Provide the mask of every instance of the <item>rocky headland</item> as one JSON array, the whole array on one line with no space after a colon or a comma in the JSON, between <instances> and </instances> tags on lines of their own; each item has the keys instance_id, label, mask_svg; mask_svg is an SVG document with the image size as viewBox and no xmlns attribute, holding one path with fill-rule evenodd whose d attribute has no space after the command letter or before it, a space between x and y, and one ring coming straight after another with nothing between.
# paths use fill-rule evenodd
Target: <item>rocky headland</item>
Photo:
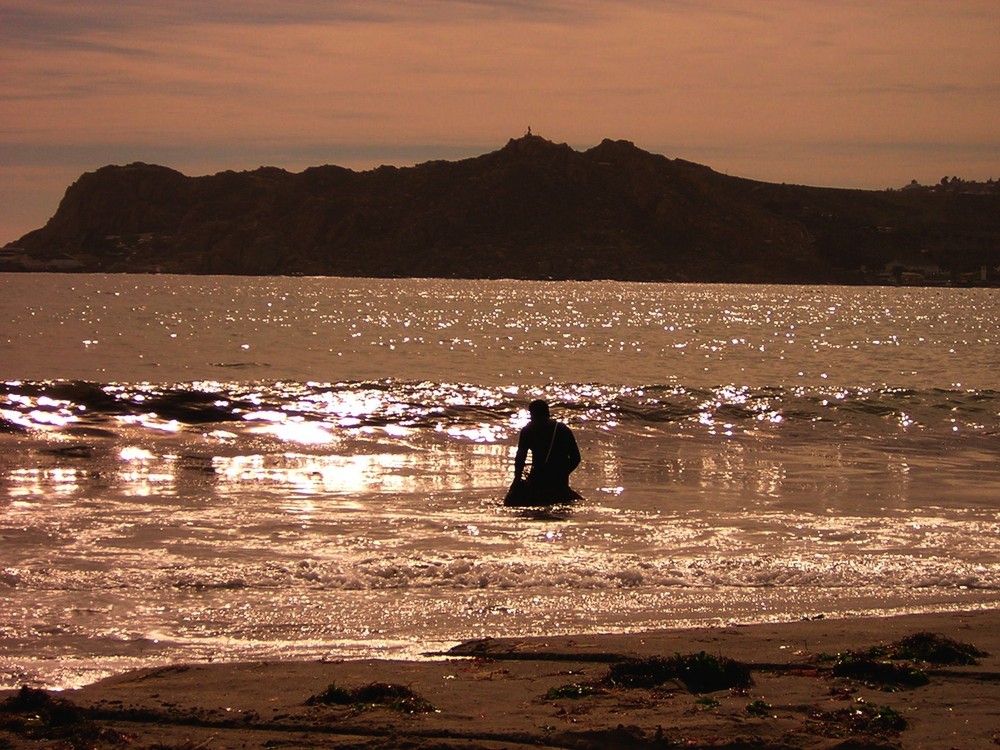
<instances>
[{"instance_id":1,"label":"rocky headland","mask_svg":"<svg viewBox=\"0 0 1000 750\"><path fill-rule=\"evenodd\" d=\"M723 175L703 165L646 152L626 141L607 140L584 152L528 134L489 154L457 161L434 161L407 168L385 166L362 172L324 165L295 173L272 167L193 178L166 167L140 163L106 167L84 174L70 186L51 221L0 250L0 270L208 274L557 279L600 279L713 282L993 284L1000 264L1000 191L995 183L955 183L881 191L844 190L767 183Z\"/></svg>"}]
</instances>

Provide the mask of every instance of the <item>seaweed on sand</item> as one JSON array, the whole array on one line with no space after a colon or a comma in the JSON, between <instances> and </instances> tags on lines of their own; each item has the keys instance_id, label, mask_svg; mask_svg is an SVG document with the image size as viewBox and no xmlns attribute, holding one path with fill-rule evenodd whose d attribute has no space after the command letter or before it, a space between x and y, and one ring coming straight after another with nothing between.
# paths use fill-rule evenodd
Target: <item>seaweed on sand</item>
<instances>
[{"instance_id":1,"label":"seaweed on sand","mask_svg":"<svg viewBox=\"0 0 1000 750\"><path fill-rule=\"evenodd\" d=\"M910 664L899 664L872 657L866 654L854 654L849 653L839 655L832 671L834 676L851 678L875 685L890 689L898 687L918 687L928 684L929 679L926 673Z\"/></svg>"},{"instance_id":2,"label":"seaweed on sand","mask_svg":"<svg viewBox=\"0 0 1000 750\"><path fill-rule=\"evenodd\" d=\"M904 638L890 645L886 654L889 659L906 659L936 664L963 665L977 665L979 658L989 655L972 645L960 642L944 636L926 632L920 632Z\"/></svg>"},{"instance_id":3,"label":"seaweed on sand","mask_svg":"<svg viewBox=\"0 0 1000 750\"><path fill-rule=\"evenodd\" d=\"M556 687L550 688L545 695L545 700L574 699L579 699L592 696L604 694L605 691L598 685L587 683L572 683Z\"/></svg>"},{"instance_id":4,"label":"seaweed on sand","mask_svg":"<svg viewBox=\"0 0 1000 750\"><path fill-rule=\"evenodd\" d=\"M728 658L701 653L685 655L676 654L670 658L656 657L626 661L612 665L603 683L615 687L651 688L672 680L680 681L691 693L705 693L734 688L746 688L753 684L749 668L745 665Z\"/></svg>"},{"instance_id":5,"label":"seaweed on sand","mask_svg":"<svg viewBox=\"0 0 1000 750\"><path fill-rule=\"evenodd\" d=\"M307 705L348 705L357 708L380 706L406 713L428 713L436 710L433 705L406 686L388 683L373 682L357 688L343 689L331 683L323 693L312 696L306 701Z\"/></svg>"},{"instance_id":6,"label":"seaweed on sand","mask_svg":"<svg viewBox=\"0 0 1000 750\"><path fill-rule=\"evenodd\" d=\"M92 748L97 741L116 745L125 743L125 736L112 730L99 726L89 719L83 710L66 699L54 698L44 691L23 686L18 693L0 703L0 728L27 739L50 740L65 740L69 748Z\"/></svg>"},{"instance_id":7,"label":"seaweed on sand","mask_svg":"<svg viewBox=\"0 0 1000 750\"><path fill-rule=\"evenodd\" d=\"M773 707L763 699L756 699L748 703L745 710L749 715L764 718L772 716Z\"/></svg>"},{"instance_id":8,"label":"seaweed on sand","mask_svg":"<svg viewBox=\"0 0 1000 750\"><path fill-rule=\"evenodd\" d=\"M813 713L813 718L822 722L835 733L840 733L881 735L896 734L907 728L907 721L899 712L889 706L879 706L860 699L851 706L834 711Z\"/></svg>"},{"instance_id":9,"label":"seaweed on sand","mask_svg":"<svg viewBox=\"0 0 1000 750\"><path fill-rule=\"evenodd\" d=\"M873 659L906 660L937 664L960 665L977 665L979 658L990 655L971 644L963 643L944 636L928 632L919 632L887 645L881 644L862 649L840 653L835 656L820 656L824 660L836 660L848 655L856 658L861 657Z\"/></svg>"},{"instance_id":10,"label":"seaweed on sand","mask_svg":"<svg viewBox=\"0 0 1000 750\"><path fill-rule=\"evenodd\" d=\"M872 646L866 649L844 652L820 658L834 662L833 675L857 679L889 689L900 687L915 687L926 685L929 681L927 674L912 662L918 662L934 664L973 665L978 663L978 658L988 655L971 644L965 644L943 636L927 632L919 632L890 644Z\"/></svg>"},{"instance_id":11,"label":"seaweed on sand","mask_svg":"<svg viewBox=\"0 0 1000 750\"><path fill-rule=\"evenodd\" d=\"M319 704L328 705L349 705L355 702L351 691L341 688L331 683L323 693L311 696L306 700L306 705L315 705Z\"/></svg>"}]
</instances>

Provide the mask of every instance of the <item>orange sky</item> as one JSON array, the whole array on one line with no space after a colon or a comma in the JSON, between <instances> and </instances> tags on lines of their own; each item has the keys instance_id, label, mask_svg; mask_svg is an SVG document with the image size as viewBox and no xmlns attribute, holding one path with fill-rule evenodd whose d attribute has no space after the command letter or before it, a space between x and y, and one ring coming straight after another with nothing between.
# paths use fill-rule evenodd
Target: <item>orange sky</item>
<instances>
[{"instance_id":1,"label":"orange sky","mask_svg":"<svg viewBox=\"0 0 1000 750\"><path fill-rule=\"evenodd\" d=\"M696 161L731 174L779 182L871 188L898 187L915 178L927 184L949 174L971 179L1000 178L1000 3L995 0L541 0L282 0L171 0L167 2L107 0L0 0L0 245L13 240L51 217L65 188L83 172L106 164L139 161L164 164L192 175L271 164L293 170L327 162L357 168L471 156L497 149L527 129L552 140L587 149L606 137L628 139L647 150Z\"/></svg>"}]
</instances>

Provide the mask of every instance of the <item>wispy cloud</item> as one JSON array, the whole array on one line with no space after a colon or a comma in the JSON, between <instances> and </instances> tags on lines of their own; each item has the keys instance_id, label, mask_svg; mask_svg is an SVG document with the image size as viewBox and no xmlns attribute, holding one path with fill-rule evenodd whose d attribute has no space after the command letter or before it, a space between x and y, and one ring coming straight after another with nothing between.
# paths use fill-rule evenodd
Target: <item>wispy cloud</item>
<instances>
[{"instance_id":1,"label":"wispy cloud","mask_svg":"<svg viewBox=\"0 0 1000 750\"><path fill-rule=\"evenodd\" d=\"M530 0L391 0L287 0L277 3L272 0L172 0L168 3L123 3L113 0L74 0L73 4L61 0L0 0L0 15L5 19L0 32L6 42L17 45L63 44L95 34L118 34L151 28L170 29L209 25L242 25L258 27L281 27L302 25L456 23L505 20L564 23L593 18L595 10L608 8L608 4L586 0L537 2Z\"/></svg>"}]
</instances>

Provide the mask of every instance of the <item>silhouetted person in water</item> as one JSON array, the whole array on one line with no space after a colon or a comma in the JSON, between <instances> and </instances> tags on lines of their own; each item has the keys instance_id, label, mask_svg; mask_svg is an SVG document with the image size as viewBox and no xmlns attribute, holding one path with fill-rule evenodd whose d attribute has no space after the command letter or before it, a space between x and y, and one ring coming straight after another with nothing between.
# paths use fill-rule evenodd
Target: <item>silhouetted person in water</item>
<instances>
[{"instance_id":1,"label":"silhouetted person in water","mask_svg":"<svg viewBox=\"0 0 1000 750\"><path fill-rule=\"evenodd\" d=\"M529 404L530 421L520 432L514 467L515 487L525 480L527 487L520 487L521 492L512 491L508 496L508 500L512 500L514 495L520 495L521 502L515 504L542 504L562 502L579 498L578 494L569 487L569 475L580 465L581 457L574 435L569 427L550 418L549 406L544 400L535 400ZM527 480L522 479L528 451L533 458Z\"/></svg>"}]
</instances>

